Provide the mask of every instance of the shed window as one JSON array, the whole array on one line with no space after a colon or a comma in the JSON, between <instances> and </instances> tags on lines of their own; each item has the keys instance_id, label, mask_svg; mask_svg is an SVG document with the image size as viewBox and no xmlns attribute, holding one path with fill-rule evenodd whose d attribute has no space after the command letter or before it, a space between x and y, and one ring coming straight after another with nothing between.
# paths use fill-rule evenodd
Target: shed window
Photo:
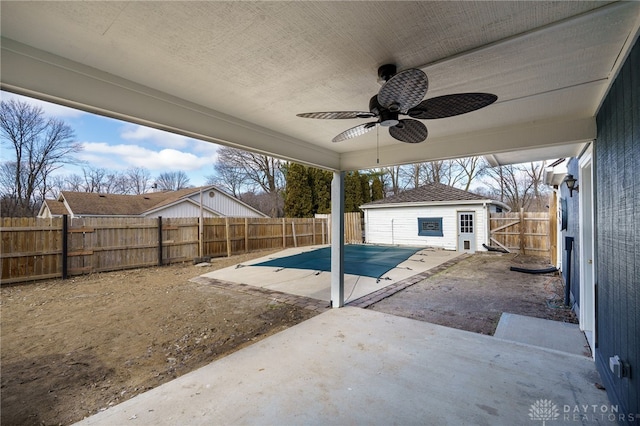
<instances>
[{"instance_id":1,"label":"shed window","mask_svg":"<svg viewBox=\"0 0 640 426\"><path fill-rule=\"evenodd\" d=\"M441 237L443 236L442 225L442 218L441 217L437 218L418 218L418 236L436 236Z\"/></svg>"}]
</instances>

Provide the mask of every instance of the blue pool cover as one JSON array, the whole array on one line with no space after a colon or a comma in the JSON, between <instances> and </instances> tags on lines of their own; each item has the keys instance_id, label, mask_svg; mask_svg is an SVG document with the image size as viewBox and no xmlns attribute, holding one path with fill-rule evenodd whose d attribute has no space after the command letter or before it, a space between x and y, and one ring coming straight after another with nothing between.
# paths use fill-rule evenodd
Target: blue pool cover
<instances>
[{"instance_id":1,"label":"blue pool cover","mask_svg":"<svg viewBox=\"0 0 640 426\"><path fill-rule=\"evenodd\" d=\"M344 273L349 274L379 278L387 272L425 247L404 247L361 245L355 245L345 245L344 250ZM250 266L261 266L326 271L331 271L331 247L326 247L286 257L278 258L252 265Z\"/></svg>"}]
</instances>

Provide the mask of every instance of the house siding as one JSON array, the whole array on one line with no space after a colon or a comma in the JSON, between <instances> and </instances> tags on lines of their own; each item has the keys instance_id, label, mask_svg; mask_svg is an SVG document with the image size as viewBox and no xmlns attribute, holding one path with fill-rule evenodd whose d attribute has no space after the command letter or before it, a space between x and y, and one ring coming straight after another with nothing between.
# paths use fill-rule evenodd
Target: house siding
<instances>
[{"instance_id":1,"label":"house siding","mask_svg":"<svg viewBox=\"0 0 640 426\"><path fill-rule=\"evenodd\" d=\"M594 147L594 167L596 187L596 236L597 324L596 363L612 403L620 405L620 412L640 414L640 198L637 193L640 186L640 72L640 45L637 41L597 115L598 137ZM631 378L619 378L613 375L609 368L609 358L617 354L631 366Z\"/></svg>"},{"instance_id":2,"label":"house siding","mask_svg":"<svg viewBox=\"0 0 640 426\"><path fill-rule=\"evenodd\" d=\"M393 207L365 209L365 238L367 243L439 247L450 250L457 250L457 212L474 212L476 223L476 250L483 250L482 243L486 243L487 233L487 219L484 207L480 205L456 205L452 206L439 206ZM418 235L418 218L442 218L443 237Z\"/></svg>"},{"instance_id":3,"label":"house siding","mask_svg":"<svg viewBox=\"0 0 640 426\"><path fill-rule=\"evenodd\" d=\"M150 216L153 217L161 216L165 218L195 218L200 216L200 210L199 206L186 201L181 202L181 203L156 211ZM219 215L214 215L209 211L203 208L203 217L207 218L214 217L219 217Z\"/></svg>"},{"instance_id":4,"label":"house siding","mask_svg":"<svg viewBox=\"0 0 640 426\"><path fill-rule=\"evenodd\" d=\"M214 211L219 212L222 216L231 217L264 217L263 215L241 203L236 199L216 190L212 190L203 192L203 204ZM189 198L199 205L200 196L199 194L195 194ZM211 191L215 194L213 197L208 196Z\"/></svg>"},{"instance_id":5,"label":"house siding","mask_svg":"<svg viewBox=\"0 0 640 426\"><path fill-rule=\"evenodd\" d=\"M560 197L565 200L567 209L567 229L562 231L561 245L562 247L562 275L565 283L570 284L572 299L576 304L579 310L580 292L580 235L579 212L579 198L578 193L574 191L573 196L569 196L569 191L564 183L560 187ZM567 173L572 175L577 178L579 173L579 159L573 158L568 162L567 169ZM568 259L568 254L566 243L566 237L570 237L574 239L570 259Z\"/></svg>"},{"instance_id":6,"label":"house siding","mask_svg":"<svg viewBox=\"0 0 640 426\"><path fill-rule=\"evenodd\" d=\"M203 192L202 202L204 207L203 212L203 217L264 217L266 216L249 207L238 200L218 190L212 188ZM147 214L148 216L177 217L200 217L200 193L198 192L190 196L188 200L184 200L179 203L155 210ZM214 193L213 198L208 194Z\"/></svg>"}]
</instances>

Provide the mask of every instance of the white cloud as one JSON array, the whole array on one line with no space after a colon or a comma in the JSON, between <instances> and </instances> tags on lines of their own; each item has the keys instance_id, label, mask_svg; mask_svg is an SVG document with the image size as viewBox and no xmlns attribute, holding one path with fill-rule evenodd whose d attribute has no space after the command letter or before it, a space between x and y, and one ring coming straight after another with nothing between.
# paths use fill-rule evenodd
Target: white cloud
<instances>
[{"instance_id":1,"label":"white cloud","mask_svg":"<svg viewBox=\"0 0 640 426\"><path fill-rule=\"evenodd\" d=\"M101 167L124 169L133 166L140 167L144 167L152 171L178 170L187 171L197 170L203 167L211 166L215 160L215 153L210 155L200 156L190 153L183 152L173 149L167 148L156 151L136 145L122 144L112 145L102 142L89 142L83 144L84 148L81 158L93 164L101 164Z\"/></svg>"},{"instance_id":2,"label":"white cloud","mask_svg":"<svg viewBox=\"0 0 640 426\"><path fill-rule=\"evenodd\" d=\"M192 151L198 153L202 155L211 156L217 157L217 151L220 146L216 144L198 140L197 139L192 147Z\"/></svg>"},{"instance_id":3,"label":"white cloud","mask_svg":"<svg viewBox=\"0 0 640 426\"><path fill-rule=\"evenodd\" d=\"M43 101L33 98L22 96L8 92L0 91L0 99L3 101L8 101L13 99L33 105L41 108L46 116L50 116L59 118L66 117L78 117L84 114L88 114L86 112L56 104Z\"/></svg>"},{"instance_id":4,"label":"white cloud","mask_svg":"<svg viewBox=\"0 0 640 426\"><path fill-rule=\"evenodd\" d=\"M127 124L124 127L120 135L124 140L148 141L160 146L171 148L185 148L190 146L196 141L191 138L160 130L144 126L132 124Z\"/></svg>"}]
</instances>

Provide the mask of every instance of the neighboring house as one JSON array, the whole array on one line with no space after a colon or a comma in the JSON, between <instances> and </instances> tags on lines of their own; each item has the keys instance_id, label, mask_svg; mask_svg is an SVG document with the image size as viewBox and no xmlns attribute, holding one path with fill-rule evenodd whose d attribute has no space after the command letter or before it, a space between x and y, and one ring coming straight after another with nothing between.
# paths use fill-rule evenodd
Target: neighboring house
<instances>
[{"instance_id":1,"label":"neighboring house","mask_svg":"<svg viewBox=\"0 0 640 426\"><path fill-rule=\"evenodd\" d=\"M640 410L640 197L640 80L640 44L637 40L630 54L597 113L597 139L591 143L577 156L548 171L546 183L555 188L559 215L558 261L565 283L570 289L572 306L578 316L580 327L585 333L604 386L613 405L617 409L619 424L636 424ZM564 179L569 175L573 176L577 190L570 191Z\"/></svg>"},{"instance_id":2,"label":"neighboring house","mask_svg":"<svg viewBox=\"0 0 640 426\"><path fill-rule=\"evenodd\" d=\"M509 207L504 203L446 185L433 183L360 206L364 212L365 230L365 239L366 243L441 247L445 249L472 252L485 249L482 244L489 244L489 214L495 212L510 211Z\"/></svg>"},{"instance_id":3,"label":"neighboring house","mask_svg":"<svg viewBox=\"0 0 640 426\"><path fill-rule=\"evenodd\" d=\"M70 218L91 217L156 217L161 216L167 218L192 217L199 217L202 211L202 217L268 217L268 216L234 197L220 190L214 186L191 188L175 191L157 192L138 195L105 194L95 193L62 191L56 200L46 199L38 212L38 217L46 218L60 216L67 214Z\"/></svg>"}]
</instances>

